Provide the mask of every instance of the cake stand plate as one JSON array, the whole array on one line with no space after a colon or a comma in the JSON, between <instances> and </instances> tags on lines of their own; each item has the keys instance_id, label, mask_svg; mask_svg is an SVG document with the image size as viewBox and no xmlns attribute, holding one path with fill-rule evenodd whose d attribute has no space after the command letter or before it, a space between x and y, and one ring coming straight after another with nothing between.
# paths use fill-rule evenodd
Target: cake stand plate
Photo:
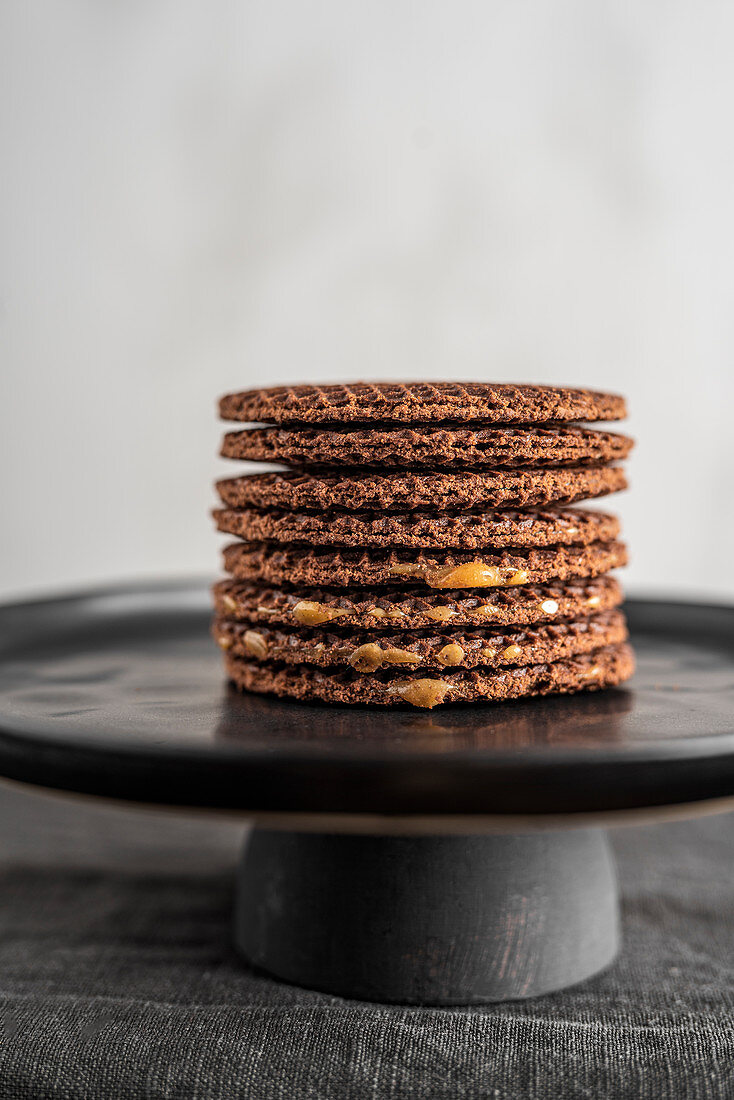
<instances>
[{"instance_id":1,"label":"cake stand plate","mask_svg":"<svg viewBox=\"0 0 734 1100\"><path fill-rule=\"evenodd\" d=\"M0 608L0 774L9 779L96 796L241 813L255 821L239 870L235 941L248 961L286 980L348 996L407 1003L458 1004L535 995L582 980L610 963L618 947L617 891L606 839L599 825L665 807L691 808L734 796L734 608L637 600L626 605L639 669L630 685L601 693L499 704L446 706L431 712L308 705L237 693L223 681L220 657L208 634L210 614L206 584L193 582L119 587Z\"/></svg>"}]
</instances>

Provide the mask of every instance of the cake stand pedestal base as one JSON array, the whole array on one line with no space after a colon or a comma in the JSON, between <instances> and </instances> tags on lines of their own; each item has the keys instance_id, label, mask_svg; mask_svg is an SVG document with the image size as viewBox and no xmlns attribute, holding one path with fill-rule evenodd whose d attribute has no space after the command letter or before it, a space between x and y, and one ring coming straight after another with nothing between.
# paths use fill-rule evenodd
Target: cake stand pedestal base
<instances>
[{"instance_id":1,"label":"cake stand pedestal base","mask_svg":"<svg viewBox=\"0 0 734 1100\"><path fill-rule=\"evenodd\" d=\"M445 1005L483 1003L537 996L575 984L604 969L613 959L619 946L618 901L614 868L606 836L600 828L514 835L388 837L276 831L255 828L248 838L238 873L235 941L238 949L249 963L287 982L349 998L419 1005Z\"/></svg>"}]
</instances>

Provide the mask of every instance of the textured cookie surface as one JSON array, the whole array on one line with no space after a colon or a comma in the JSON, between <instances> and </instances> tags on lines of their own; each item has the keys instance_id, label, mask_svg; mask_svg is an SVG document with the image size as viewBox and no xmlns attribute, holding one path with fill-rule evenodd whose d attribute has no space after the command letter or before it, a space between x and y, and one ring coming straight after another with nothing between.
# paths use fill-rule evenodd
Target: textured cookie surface
<instances>
[{"instance_id":1,"label":"textured cookie surface","mask_svg":"<svg viewBox=\"0 0 734 1100\"><path fill-rule=\"evenodd\" d=\"M334 704L358 703L391 706L406 704L430 709L443 703L491 701L500 701L531 696L592 690L618 685L630 677L634 670L634 657L630 647L625 643L598 649L590 653L552 662L496 670L476 669L445 669L433 675L424 675L421 669L407 673L381 672L367 675L352 671L330 671L307 666L268 665L225 654L225 667L230 680L241 689L290 697L301 700L318 700Z\"/></svg>"},{"instance_id":2,"label":"textured cookie surface","mask_svg":"<svg viewBox=\"0 0 734 1100\"><path fill-rule=\"evenodd\" d=\"M410 382L312 386L308 385L275 387L230 394L221 399L219 408L222 419L283 424L378 422L401 423L432 423L446 421L516 423L585 420L618 420L626 415L625 401L621 396L584 389L493 383Z\"/></svg>"},{"instance_id":3,"label":"textured cookie surface","mask_svg":"<svg viewBox=\"0 0 734 1100\"><path fill-rule=\"evenodd\" d=\"M386 514L373 512L338 512L317 514L299 512L223 509L215 510L214 514L219 531L239 536L247 541L342 546L483 549L490 547L538 547L615 540L619 532L619 520L608 513L576 509L548 508L483 512Z\"/></svg>"},{"instance_id":4,"label":"textured cookie surface","mask_svg":"<svg viewBox=\"0 0 734 1100\"><path fill-rule=\"evenodd\" d=\"M281 547L271 544L234 543L225 548L223 556L225 570L240 579L261 581L267 584L300 584L349 587L397 584L442 589L471 589L593 577L627 564L627 552L623 542L591 542L587 545L490 552L358 549Z\"/></svg>"},{"instance_id":5,"label":"textured cookie surface","mask_svg":"<svg viewBox=\"0 0 734 1100\"><path fill-rule=\"evenodd\" d=\"M326 629L286 629L269 626L254 627L232 619L216 619L212 628L213 636L222 649L233 656L251 660L290 664L306 664L329 668L352 668L361 673L370 673L389 668L415 668L435 670L450 667L473 668L477 667L492 668L550 662L625 641L628 633L621 611L611 611L575 621L518 628L432 631L351 631L344 633Z\"/></svg>"},{"instance_id":6,"label":"textured cookie surface","mask_svg":"<svg viewBox=\"0 0 734 1100\"><path fill-rule=\"evenodd\" d=\"M291 589L269 588L234 580L222 580L213 587L215 614L219 617L254 623L333 628L362 627L370 629L397 630L463 626L522 625L575 619L616 608L623 600L621 587L613 577L601 577L594 580L544 585L523 584L515 587L490 589L470 593L452 590L426 593L402 589L357 590L346 594L336 590L302 587Z\"/></svg>"},{"instance_id":7,"label":"textured cookie surface","mask_svg":"<svg viewBox=\"0 0 734 1100\"><path fill-rule=\"evenodd\" d=\"M216 485L223 504L231 507L275 508L296 511L307 509L386 510L508 508L564 503L602 496L628 487L624 471L617 467L583 467L562 469L508 470L479 473L416 472L410 471L388 474L339 474L275 473L255 474L221 480Z\"/></svg>"},{"instance_id":8,"label":"textured cookie surface","mask_svg":"<svg viewBox=\"0 0 734 1100\"><path fill-rule=\"evenodd\" d=\"M221 450L222 457L246 460L288 464L300 467L370 467L389 468L420 467L433 468L538 467L609 463L625 459L633 447L633 439L624 435L571 426L554 425L546 427L474 427L425 425L418 428L360 427L356 425L350 428L260 428L226 433Z\"/></svg>"}]
</instances>

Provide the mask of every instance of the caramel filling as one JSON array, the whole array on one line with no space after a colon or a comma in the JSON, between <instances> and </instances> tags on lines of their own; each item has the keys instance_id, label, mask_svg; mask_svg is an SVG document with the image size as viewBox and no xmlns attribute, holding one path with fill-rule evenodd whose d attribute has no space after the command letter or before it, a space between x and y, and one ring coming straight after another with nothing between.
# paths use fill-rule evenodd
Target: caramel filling
<instances>
[{"instance_id":1,"label":"caramel filling","mask_svg":"<svg viewBox=\"0 0 734 1100\"><path fill-rule=\"evenodd\" d=\"M266 657L268 648L267 643L263 635L256 631L249 630L245 632L243 640L245 649L248 655L258 659L263 659Z\"/></svg>"},{"instance_id":2,"label":"caramel filling","mask_svg":"<svg viewBox=\"0 0 734 1100\"><path fill-rule=\"evenodd\" d=\"M458 643L450 643L443 647L437 654L437 658L440 663L445 666L455 666L461 664L465 656L465 651Z\"/></svg>"},{"instance_id":3,"label":"caramel filling","mask_svg":"<svg viewBox=\"0 0 734 1100\"><path fill-rule=\"evenodd\" d=\"M388 571L389 575L398 576L415 576L423 574L427 571L425 566L412 563L393 565Z\"/></svg>"},{"instance_id":4,"label":"caramel filling","mask_svg":"<svg viewBox=\"0 0 734 1100\"><path fill-rule=\"evenodd\" d=\"M476 561L454 566L448 566L436 569L427 573L425 579L429 586L436 588L456 588L497 586L502 584L501 570L496 566L488 565L480 561Z\"/></svg>"},{"instance_id":5,"label":"caramel filling","mask_svg":"<svg viewBox=\"0 0 734 1100\"><path fill-rule=\"evenodd\" d=\"M451 689L451 685L442 680L425 678L427 679L418 679L392 684L387 689L389 694L397 695L412 705L430 709L439 704L443 703L446 695Z\"/></svg>"},{"instance_id":6,"label":"caramel filling","mask_svg":"<svg viewBox=\"0 0 734 1100\"><path fill-rule=\"evenodd\" d=\"M490 617L499 613L500 609L497 605L485 604L475 608L475 614L477 615Z\"/></svg>"},{"instance_id":7,"label":"caramel filling","mask_svg":"<svg viewBox=\"0 0 734 1100\"><path fill-rule=\"evenodd\" d=\"M376 671L384 664L389 665L418 664L423 659L420 655L396 648L382 649L377 643L367 643L355 650L349 659L349 663L356 671L368 673Z\"/></svg>"},{"instance_id":8,"label":"caramel filling","mask_svg":"<svg viewBox=\"0 0 734 1100\"><path fill-rule=\"evenodd\" d=\"M347 610L329 607L317 602L302 600L293 609L293 617L301 624L307 626L316 626L347 615Z\"/></svg>"},{"instance_id":9,"label":"caramel filling","mask_svg":"<svg viewBox=\"0 0 734 1100\"><path fill-rule=\"evenodd\" d=\"M425 612L426 617L438 622L445 622L452 618L455 614L454 610L447 606L442 606L430 609Z\"/></svg>"},{"instance_id":10,"label":"caramel filling","mask_svg":"<svg viewBox=\"0 0 734 1100\"><path fill-rule=\"evenodd\" d=\"M522 652L521 647L515 644L512 644L503 650L503 657L509 660L515 660L521 656Z\"/></svg>"},{"instance_id":11,"label":"caramel filling","mask_svg":"<svg viewBox=\"0 0 734 1100\"><path fill-rule=\"evenodd\" d=\"M516 570L510 567L500 567L478 560L458 565L433 567L414 564L400 564L390 568L389 573L396 576L413 576L422 578L431 588L465 588L507 586L528 583L529 575L526 570Z\"/></svg>"}]
</instances>

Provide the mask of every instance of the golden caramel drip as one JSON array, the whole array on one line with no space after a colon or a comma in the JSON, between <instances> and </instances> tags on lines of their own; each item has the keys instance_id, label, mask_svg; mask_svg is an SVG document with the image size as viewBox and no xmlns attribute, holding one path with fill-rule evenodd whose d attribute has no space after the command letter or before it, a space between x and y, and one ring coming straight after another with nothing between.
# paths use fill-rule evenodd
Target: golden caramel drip
<instances>
[{"instance_id":1,"label":"golden caramel drip","mask_svg":"<svg viewBox=\"0 0 734 1100\"><path fill-rule=\"evenodd\" d=\"M488 565L481 561L474 561L456 566L447 566L427 572L425 578L428 585L435 588L460 588L497 586L503 583L499 567Z\"/></svg>"},{"instance_id":2,"label":"golden caramel drip","mask_svg":"<svg viewBox=\"0 0 734 1100\"><path fill-rule=\"evenodd\" d=\"M461 664L465 656L465 651L458 643L450 643L443 647L437 654L437 658L442 665L447 666L455 666Z\"/></svg>"},{"instance_id":3,"label":"golden caramel drip","mask_svg":"<svg viewBox=\"0 0 734 1100\"><path fill-rule=\"evenodd\" d=\"M446 622L452 618L455 614L454 610L447 606L443 606L430 609L425 612L426 617L438 622Z\"/></svg>"},{"instance_id":4,"label":"golden caramel drip","mask_svg":"<svg viewBox=\"0 0 734 1100\"><path fill-rule=\"evenodd\" d=\"M293 608L293 616L299 623L305 626L316 626L347 615L348 611L337 608L331 608L323 604L311 601L302 600Z\"/></svg>"},{"instance_id":5,"label":"golden caramel drip","mask_svg":"<svg viewBox=\"0 0 734 1100\"><path fill-rule=\"evenodd\" d=\"M425 678L391 684L387 689L389 694L398 695L407 702L414 706L430 709L439 704L443 703L446 695L451 689L450 684L438 679Z\"/></svg>"},{"instance_id":6,"label":"golden caramel drip","mask_svg":"<svg viewBox=\"0 0 734 1100\"><path fill-rule=\"evenodd\" d=\"M528 583L529 573L524 570L516 570L512 567L500 567L488 564L479 559L471 562L449 566L421 565L413 563L395 565L389 569L390 575L420 577L432 588L465 588L510 586Z\"/></svg>"},{"instance_id":7,"label":"golden caramel drip","mask_svg":"<svg viewBox=\"0 0 734 1100\"><path fill-rule=\"evenodd\" d=\"M389 575L398 576L415 576L420 575L426 572L426 566L413 563L406 563L393 566L388 570Z\"/></svg>"},{"instance_id":8,"label":"golden caramel drip","mask_svg":"<svg viewBox=\"0 0 734 1100\"><path fill-rule=\"evenodd\" d=\"M499 613L500 609L497 605L485 604L476 608L474 614L489 617L493 616Z\"/></svg>"},{"instance_id":9,"label":"golden caramel drip","mask_svg":"<svg viewBox=\"0 0 734 1100\"><path fill-rule=\"evenodd\" d=\"M249 630L245 632L243 640L245 649L248 655L258 659L264 659L267 655L268 646L266 641L262 634L256 631Z\"/></svg>"},{"instance_id":10,"label":"golden caramel drip","mask_svg":"<svg viewBox=\"0 0 734 1100\"><path fill-rule=\"evenodd\" d=\"M356 671L366 673L375 671L383 665L418 664L423 659L420 655L396 648L388 648L384 650L376 643L366 643L354 651L349 659L349 663Z\"/></svg>"}]
</instances>

